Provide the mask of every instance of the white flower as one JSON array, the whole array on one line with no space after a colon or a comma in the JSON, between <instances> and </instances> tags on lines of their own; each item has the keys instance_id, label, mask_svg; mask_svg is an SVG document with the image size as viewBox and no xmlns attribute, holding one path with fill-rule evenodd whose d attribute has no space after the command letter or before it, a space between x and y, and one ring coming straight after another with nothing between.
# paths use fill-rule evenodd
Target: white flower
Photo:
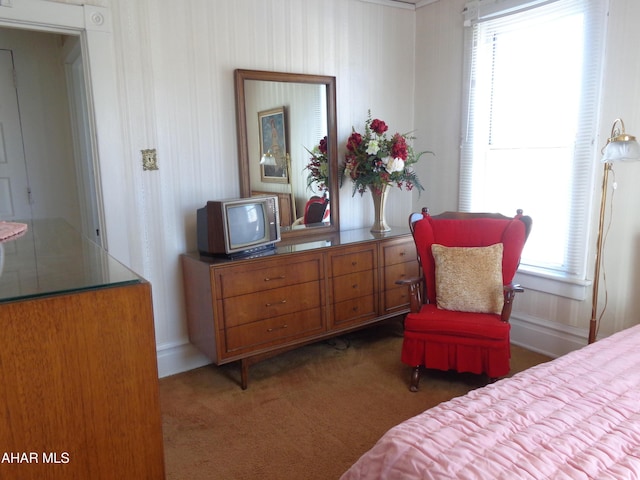
<instances>
[{"instance_id":1,"label":"white flower","mask_svg":"<svg viewBox=\"0 0 640 480\"><path fill-rule=\"evenodd\" d=\"M402 159L398 158L394 158L392 159L388 157L386 162L385 163L385 168L388 173L391 174L395 172L399 172L403 170L404 168L404 162Z\"/></svg>"},{"instance_id":2,"label":"white flower","mask_svg":"<svg viewBox=\"0 0 640 480\"><path fill-rule=\"evenodd\" d=\"M377 140L370 140L368 144L367 150L367 154L372 155L376 155L378 152L380 148Z\"/></svg>"}]
</instances>

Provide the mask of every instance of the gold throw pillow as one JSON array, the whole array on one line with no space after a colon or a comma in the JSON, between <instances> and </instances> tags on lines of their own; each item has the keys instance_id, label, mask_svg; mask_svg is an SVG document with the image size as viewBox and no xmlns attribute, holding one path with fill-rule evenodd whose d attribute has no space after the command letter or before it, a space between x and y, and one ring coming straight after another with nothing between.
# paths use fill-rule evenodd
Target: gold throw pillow
<instances>
[{"instance_id":1,"label":"gold throw pillow","mask_svg":"<svg viewBox=\"0 0 640 480\"><path fill-rule=\"evenodd\" d=\"M499 243L486 247L447 247L437 244L432 244L432 252L435 260L436 296L437 306L442 309L458 311L501 314L504 303L502 268L503 244Z\"/></svg>"}]
</instances>

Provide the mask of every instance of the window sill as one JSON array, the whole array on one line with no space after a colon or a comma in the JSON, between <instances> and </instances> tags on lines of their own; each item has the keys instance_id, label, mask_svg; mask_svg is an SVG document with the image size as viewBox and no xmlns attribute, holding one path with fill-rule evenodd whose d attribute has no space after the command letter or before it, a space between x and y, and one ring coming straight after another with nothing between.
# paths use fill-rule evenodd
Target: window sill
<instances>
[{"instance_id":1,"label":"window sill","mask_svg":"<svg viewBox=\"0 0 640 480\"><path fill-rule=\"evenodd\" d=\"M527 266L521 266L514 277L514 283L522 285L525 289L529 289L575 300L584 301L587 297L587 291L592 282L587 280L560 274L554 274L547 271L543 271Z\"/></svg>"}]
</instances>

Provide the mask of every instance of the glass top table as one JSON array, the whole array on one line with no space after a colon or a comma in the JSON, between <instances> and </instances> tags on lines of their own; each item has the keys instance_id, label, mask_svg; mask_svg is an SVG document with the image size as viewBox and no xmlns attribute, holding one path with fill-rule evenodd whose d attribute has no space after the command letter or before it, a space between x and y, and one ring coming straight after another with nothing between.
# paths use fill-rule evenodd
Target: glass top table
<instances>
[{"instance_id":1,"label":"glass top table","mask_svg":"<svg viewBox=\"0 0 640 480\"><path fill-rule=\"evenodd\" d=\"M20 222L28 225L27 231L23 236L0 243L0 302L15 301L56 294L72 293L84 290L137 283L144 280L112 257L100 246L83 236L62 219L43 219Z\"/></svg>"}]
</instances>

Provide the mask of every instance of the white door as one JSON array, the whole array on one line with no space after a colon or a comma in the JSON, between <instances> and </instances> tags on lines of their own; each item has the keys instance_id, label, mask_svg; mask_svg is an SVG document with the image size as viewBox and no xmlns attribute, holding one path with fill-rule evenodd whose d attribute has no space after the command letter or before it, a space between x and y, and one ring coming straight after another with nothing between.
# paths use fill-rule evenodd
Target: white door
<instances>
[{"instance_id":1,"label":"white door","mask_svg":"<svg viewBox=\"0 0 640 480\"><path fill-rule=\"evenodd\" d=\"M26 167L16 87L15 88L13 58L11 50L0 49L0 220L31 220L31 214L28 177Z\"/></svg>"}]
</instances>

